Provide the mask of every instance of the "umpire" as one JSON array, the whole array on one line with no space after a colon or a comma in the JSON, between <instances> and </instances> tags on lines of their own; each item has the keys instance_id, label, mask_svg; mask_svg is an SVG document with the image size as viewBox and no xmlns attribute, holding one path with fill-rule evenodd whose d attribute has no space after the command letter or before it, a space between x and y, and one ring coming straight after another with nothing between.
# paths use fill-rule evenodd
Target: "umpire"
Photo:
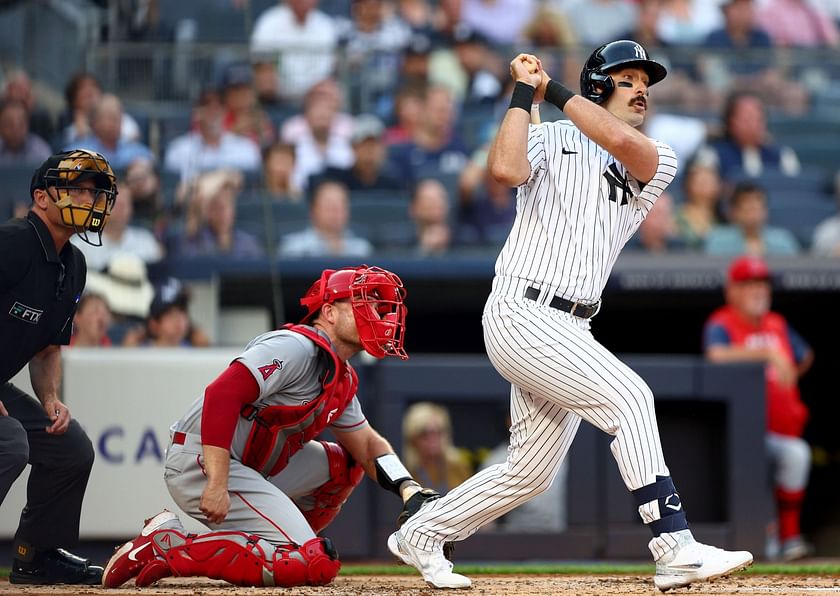
<instances>
[{"instance_id":1,"label":"umpire","mask_svg":"<svg viewBox=\"0 0 840 596\"><path fill-rule=\"evenodd\" d=\"M85 284L87 268L82 253L68 241L74 233L92 245L101 246L101 234L113 206L117 193L113 171L104 156L85 150L76 150L52 155L34 172L30 187L32 205L26 218L14 219L0 227L0 349L0 504L27 463L31 464L26 505L21 515L13 547L14 562L9 581L16 584L100 584L103 569L63 549L78 542L81 505L95 455L90 440L59 398L61 372L60 346L69 344L74 312ZM33 390L40 403L7 381L28 363Z\"/></svg>"}]
</instances>

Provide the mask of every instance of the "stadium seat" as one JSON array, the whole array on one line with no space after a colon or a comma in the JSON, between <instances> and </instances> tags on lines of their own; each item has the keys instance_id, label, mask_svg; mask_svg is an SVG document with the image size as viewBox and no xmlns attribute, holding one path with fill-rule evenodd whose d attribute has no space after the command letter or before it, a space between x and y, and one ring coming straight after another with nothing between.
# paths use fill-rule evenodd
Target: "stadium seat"
<instances>
[{"instance_id":1,"label":"stadium seat","mask_svg":"<svg viewBox=\"0 0 840 596\"><path fill-rule=\"evenodd\" d=\"M821 222L837 213L837 207L834 202L826 200L820 195L810 195L806 193L780 193L771 195L768 205L768 224L785 228L792 231L803 247L809 247L812 239L814 228Z\"/></svg>"}]
</instances>

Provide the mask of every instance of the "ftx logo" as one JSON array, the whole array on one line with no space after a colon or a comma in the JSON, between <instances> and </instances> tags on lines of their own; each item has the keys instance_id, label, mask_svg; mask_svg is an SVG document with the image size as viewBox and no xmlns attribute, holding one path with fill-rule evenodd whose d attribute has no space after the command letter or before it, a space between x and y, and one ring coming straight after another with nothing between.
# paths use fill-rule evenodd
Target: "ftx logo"
<instances>
[{"instance_id":1,"label":"ftx logo","mask_svg":"<svg viewBox=\"0 0 840 596\"><path fill-rule=\"evenodd\" d=\"M9 312L10 315L21 320L34 325L39 323L39 321L43 313L43 311L25 305L18 302L15 302Z\"/></svg>"}]
</instances>

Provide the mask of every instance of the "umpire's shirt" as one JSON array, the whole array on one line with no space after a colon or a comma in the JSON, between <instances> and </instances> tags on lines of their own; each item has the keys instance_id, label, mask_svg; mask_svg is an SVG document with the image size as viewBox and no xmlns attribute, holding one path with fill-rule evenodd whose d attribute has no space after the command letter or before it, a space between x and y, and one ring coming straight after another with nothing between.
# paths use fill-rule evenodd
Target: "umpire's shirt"
<instances>
[{"instance_id":1,"label":"umpire's shirt","mask_svg":"<svg viewBox=\"0 0 840 596\"><path fill-rule=\"evenodd\" d=\"M86 264L82 253L68 240L60 254L56 252L55 242L43 221L30 211L26 218L12 220L0 226L0 383L5 383L25 366L32 357L49 345L69 345L72 328L72 319L86 280Z\"/></svg>"}]
</instances>

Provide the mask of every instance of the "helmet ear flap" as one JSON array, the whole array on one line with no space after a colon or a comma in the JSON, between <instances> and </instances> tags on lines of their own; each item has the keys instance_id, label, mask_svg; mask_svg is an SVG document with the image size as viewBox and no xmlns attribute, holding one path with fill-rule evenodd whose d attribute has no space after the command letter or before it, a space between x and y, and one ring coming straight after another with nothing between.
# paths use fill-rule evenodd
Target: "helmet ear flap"
<instances>
[{"instance_id":1,"label":"helmet ear flap","mask_svg":"<svg viewBox=\"0 0 840 596\"><path fill-rule=\"evenodd\" d=\"M609 74L603 74L594 72L589 74L589 79L585 96L590 100L597 104L601 104L606 101L615 89L615 84L612 78Z\"/></svg>"}]
</instances>

